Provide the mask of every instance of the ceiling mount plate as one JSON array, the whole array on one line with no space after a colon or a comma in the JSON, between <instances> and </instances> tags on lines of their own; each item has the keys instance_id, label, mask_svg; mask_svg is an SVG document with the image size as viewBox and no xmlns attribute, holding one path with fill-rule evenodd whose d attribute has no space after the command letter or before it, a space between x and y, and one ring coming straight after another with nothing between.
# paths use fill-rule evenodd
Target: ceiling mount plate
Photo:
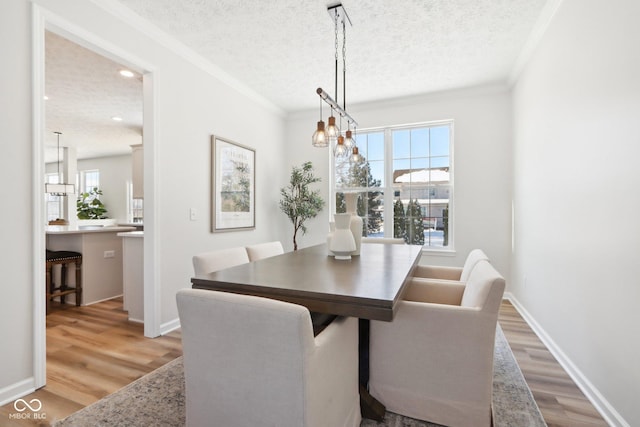
<instances>
[{"instance_id":1,"label":"ceiling mount plate","mask_svg":"<svg viewBox=\"0 0 640 427\"><path fill-rule=\"evenodd\" d=\"M348 22L352 26L351 21L342 3L338 3L327 6L327 10L333 21L337 14L338 22Z\"/></svg>"}]
</instances>

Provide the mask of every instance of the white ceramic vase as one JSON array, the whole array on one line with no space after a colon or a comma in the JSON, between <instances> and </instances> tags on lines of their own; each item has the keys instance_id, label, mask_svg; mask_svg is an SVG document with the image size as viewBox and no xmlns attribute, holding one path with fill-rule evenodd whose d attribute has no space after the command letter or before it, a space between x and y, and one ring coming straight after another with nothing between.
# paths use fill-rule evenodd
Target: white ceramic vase
<instances>
[{"instance_id":1,"label":"white ceramic vase","mask_svg":"<svg viewBox=\"0 0 640 427\"><path fill-rule=\"evenodd\" d=\"M334 214L335 222L335 230L330 240L329 248L337 260L351 260L351 255L356 249L356 245L350 227L351 214L345 213L343 214Z\"/></svg>"},{"instance_id":2,"label":"white ceramic vase","mask_svg":"<svg viewBox=\"0 0 640 427\"><path fill-rule=\"evenodd\" d=\"M351 215L349 227L353 235L356 246L356 248L352 255L359 256L361 247L363 227L363 220L357 213L357 201L360 193L350 192L344 194L346 205L346 212Z\"/></svg>"},{"instance_id":3,"label":"white ceramic vase","mask_svg":"<svg viewBox=\"0 0 640 427\"><path fill-rule=\"evenodd\" d=\"M334 255L332 251L330 250L331 242L333 235L335 231L335 224L333 221L329 222L329 226L330 230L327 236L327 249L329 257Z\"/></svg>"}]
</instances>

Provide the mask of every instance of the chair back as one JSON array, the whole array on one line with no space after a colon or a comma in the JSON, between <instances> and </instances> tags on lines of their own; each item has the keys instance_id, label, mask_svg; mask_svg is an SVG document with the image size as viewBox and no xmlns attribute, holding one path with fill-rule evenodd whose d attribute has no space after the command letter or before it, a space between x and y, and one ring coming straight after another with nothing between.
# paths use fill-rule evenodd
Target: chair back
<instances>
[{"instance_id":1,"label":"chair back","mask_svg":"<svg viewBox=\"0 0 640 427\"><path fill-rule=\"evenodd\" d=\"M404 239L400 238L387 238L381 237L383 238L375 237L363 237L362 239L362 243L369 243L390 244L405 244L405 243Z\"/></svg>"},{"instance_id":2,"label":"chair back","mask_svg":"<svg viewBox=\"0 0 640 427\"><path fill-rule=\"evenodd\" d=\"M220 270L249 262L249 258L246 249L242 247L233 248L220 250L203 253L193 256L192 260L195 273L196 276L205 275Z\"/></svg>"},{"instance_id":3,"label":"chair back","mask_svg":"<svg viewBox=\"0 0 640 427\"><path fill-rule=\"evenodd\" d=\"M246 251L248 255L250 261L255 261L261 259L283 254L284 250L282 245L280 241L274 241L270 242L247 246Z\"/></svg>"},{"instance_id":4,"label":"chair back","mask_svg":"<svg viewBox=\"0 0 640 427\"><path fill-rule=\"evenodd\" d=\"M487 255L480 249L473 249L468 255L463 266L462 271L460 277L460 281L465 282L468 280L470 274L474 267L479 261L484 260L488 260Z\"/></svg>"},{"instance_id":5,"label":"chair back","mask_svg":"<svg viewBox=\"0 0 640 427\"><path fill-rule=\"evenodd\" d=\"M505 280L487 260L479 260L472 270L466 283L461 302L461 306L478 308L482 310L497 314L504 293L505 285Z\"/></svg>"},{"instance_id":6,"label":"chair back","mask_svg":"<svg viewBox=\"0 0 640 427\"><path fill-rule=\"evenodd\" d=\"M246 295L194 289L184 289L177 292L177 302L182 331L185 371L187 424L196 426L209 425L305 425L305 411L307 394L308 360L313 354L315 345L309 311L305 307L280 301Z\"/></svg>"}]
</instances>

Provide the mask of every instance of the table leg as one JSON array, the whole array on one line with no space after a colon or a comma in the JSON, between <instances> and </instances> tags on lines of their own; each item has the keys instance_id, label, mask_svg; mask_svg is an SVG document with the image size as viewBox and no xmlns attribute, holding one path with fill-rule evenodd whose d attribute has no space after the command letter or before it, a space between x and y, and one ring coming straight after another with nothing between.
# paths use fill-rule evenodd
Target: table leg
<instances>
[{"instance_id":1,"label":"table leg","mask_svg":"<svg viewBox=\"0 0 640 427\"><path fill-rule=\"evenodd\" d=\"M367 319L359 319L359 383L361 411L362 417L378 421L382 421L384 417L386 410L383 404L368 393L369 371L369 341L370 321Z\"/></svg>"}]
</instances>

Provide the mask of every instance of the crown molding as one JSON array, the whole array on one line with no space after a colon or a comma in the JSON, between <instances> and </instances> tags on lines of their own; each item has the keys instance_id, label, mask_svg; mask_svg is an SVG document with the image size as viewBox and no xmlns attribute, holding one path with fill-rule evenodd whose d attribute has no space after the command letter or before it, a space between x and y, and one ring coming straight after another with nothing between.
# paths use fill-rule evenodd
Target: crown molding
<instances>
[{"instance_id":1,"label":"crown molding","mask_svg":"<svg viewBox=\"0 0 640 427\"><path fill-rule=\"evenodd\" d=\"M547 0L535 24L510 73L509 72L508 81L509 86L513 86L517 82L518 78L533 55L552 21L563 0Z\"/></svg>"},{"instance_id":2,"label":"crown molding","mask_svg":"<svg viewBox=\"0 0 640 427\"><path fill-rule=\"evenodd\" d=\"M225 71L153 24L120 3L116 0L89 0L94 4L128 25L152 39L190 63L211 75L233 89L266 108L272 112L282 117L286 117L285 111L266 98L247 86Z\"/></svg>"},{"instance_id":3,"label":"crown molding","mask_svg":"<svg viewBox=\"0 0 640 427\"><path fill-rule=\"evenodd\" d=\"M417 94L393 98L388 98L350 104L349 111L355 115L369 111L391 108L396 108L409 107L441 100L469 97L484 96L510 92L510 87L505 80L465 87L455 88ZM306 119L318 116L318 108L313 109L307 109L290 112L287 117L288 120L295 120Z\"/></svg>"}]
</instances>

